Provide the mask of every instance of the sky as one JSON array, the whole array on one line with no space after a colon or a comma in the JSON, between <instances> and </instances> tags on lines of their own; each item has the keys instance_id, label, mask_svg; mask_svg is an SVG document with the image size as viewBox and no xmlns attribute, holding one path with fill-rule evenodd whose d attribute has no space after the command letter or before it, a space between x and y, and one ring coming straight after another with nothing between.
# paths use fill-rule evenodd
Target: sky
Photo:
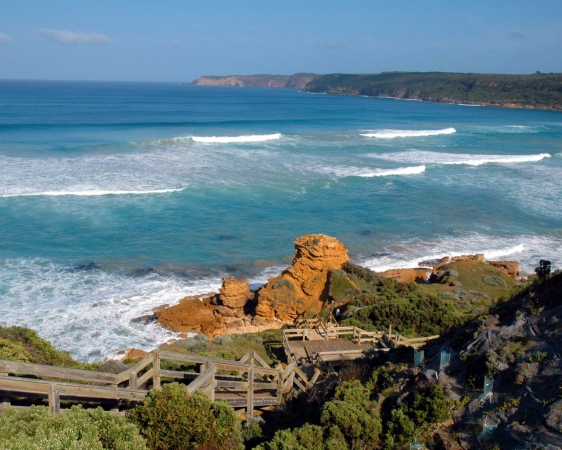
<instances>
[{"instance_id":1,"label":"sky","mask_svg":"<svg viewBox=\"0 0 562 450\"><path fill-rule=\"evenodd\" d=\"M511 73L562 72L562 0L443 0L367 0L325 1L309 0L293 1L247 0L230 1L152 0L0 0L0 79L110 80L121 81L189 81L204 75L292 74L299 72L328 73L378 73L382 71L429 71Z\"/></svg>"}]
</instances>

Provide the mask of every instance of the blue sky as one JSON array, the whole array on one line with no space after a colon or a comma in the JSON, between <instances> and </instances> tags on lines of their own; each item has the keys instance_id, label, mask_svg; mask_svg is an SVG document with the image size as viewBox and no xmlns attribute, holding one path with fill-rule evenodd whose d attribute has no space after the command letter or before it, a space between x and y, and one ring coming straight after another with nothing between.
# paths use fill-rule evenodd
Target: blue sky
<instances>
[{"instance_id":1,"label":"blue sky","mask_svg":"<svg viewBox=\"0 0 562 450\"><path fill-rule=\"evenodd\" d=\"M290 74L297 72L333 73L377 73L383 71L440 71L509 73L562 72L562 0L414 1L399 0L385 1L267 1L113 0L78 1L54 0L2 0L0 7L0 78L33 79L164 81L190 81L202 75L254 74L259 73Z\"/></svg>"}]
</instances>

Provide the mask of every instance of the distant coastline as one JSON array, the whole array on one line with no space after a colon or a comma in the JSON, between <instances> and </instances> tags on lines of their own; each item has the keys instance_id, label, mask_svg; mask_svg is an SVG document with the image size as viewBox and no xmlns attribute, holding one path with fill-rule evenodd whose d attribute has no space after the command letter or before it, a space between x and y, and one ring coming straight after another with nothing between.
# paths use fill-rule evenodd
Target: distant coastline
<instances>
[{"instance_id":1,"label":"distant coastline","mask_svg":"<svg viewBox=\"0 0 562 450\"><path fill-rule=\"evenodd\" d=\"M300 73L292 75L256 75L204 76L192 81L194 85L280 88L299 89L307 92L357 96L366 96L418 100L433 102L529 109L562 110L562 74L557 73L522 75L431 72L384 72L379 74L337 74L319 75L307 73Z\"/></svg>"}]
</instances>

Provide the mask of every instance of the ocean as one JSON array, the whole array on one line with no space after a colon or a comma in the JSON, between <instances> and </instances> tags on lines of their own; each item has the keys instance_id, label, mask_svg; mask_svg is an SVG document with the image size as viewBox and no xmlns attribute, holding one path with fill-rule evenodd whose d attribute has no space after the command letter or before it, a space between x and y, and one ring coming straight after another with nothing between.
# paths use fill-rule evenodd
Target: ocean
<instances>
[{"instance_id":1,"label":"ocean","mask_svg":"<svg viewBox=\"0 0 562 450\"><path fill-rule=\"evenodd\" d=\"M130 83L23 81L0 80L0 325L25 325L83 362L112 357L118 350L133 347L149 350L176 336L156 324L133 321L159 305L177 303L183 296L216 291L224 275L246 277L256 287L291 263L295 237L313 232L335 236L346 245L353 261L376 270L415 266L421 261L450 255L484 253L487 259L518 259L523 272L532 272L540 259L550 259L555 268L562 266L562 112L508 109L376 98L316 95L294 90L192 86L181 83Z\"/></svg>"}]
</instances>

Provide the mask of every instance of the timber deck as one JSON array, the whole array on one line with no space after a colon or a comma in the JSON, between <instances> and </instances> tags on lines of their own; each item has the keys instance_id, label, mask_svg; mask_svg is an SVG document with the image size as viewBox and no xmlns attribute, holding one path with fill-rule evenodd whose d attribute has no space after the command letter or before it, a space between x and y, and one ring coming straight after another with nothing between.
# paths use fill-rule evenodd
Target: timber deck
<instances>
[{"instance_id":1,"label":"timber deck","mask_svg":"<svg viewBox=\"0 0 562 450\"><path fill-rule=\"evenodd\" d=\"M357 343L347 339L339 339L327 340L321 339L323 340L312 340L307 342L305 341L304 349L309 359L312 360L318 353L331 353L335 354L338 353L342 355L342 359L345 358L345 355L351 353L361 353L365 350L373 348L373 345L369 343Z\"/></svg>"}]
</instances>

